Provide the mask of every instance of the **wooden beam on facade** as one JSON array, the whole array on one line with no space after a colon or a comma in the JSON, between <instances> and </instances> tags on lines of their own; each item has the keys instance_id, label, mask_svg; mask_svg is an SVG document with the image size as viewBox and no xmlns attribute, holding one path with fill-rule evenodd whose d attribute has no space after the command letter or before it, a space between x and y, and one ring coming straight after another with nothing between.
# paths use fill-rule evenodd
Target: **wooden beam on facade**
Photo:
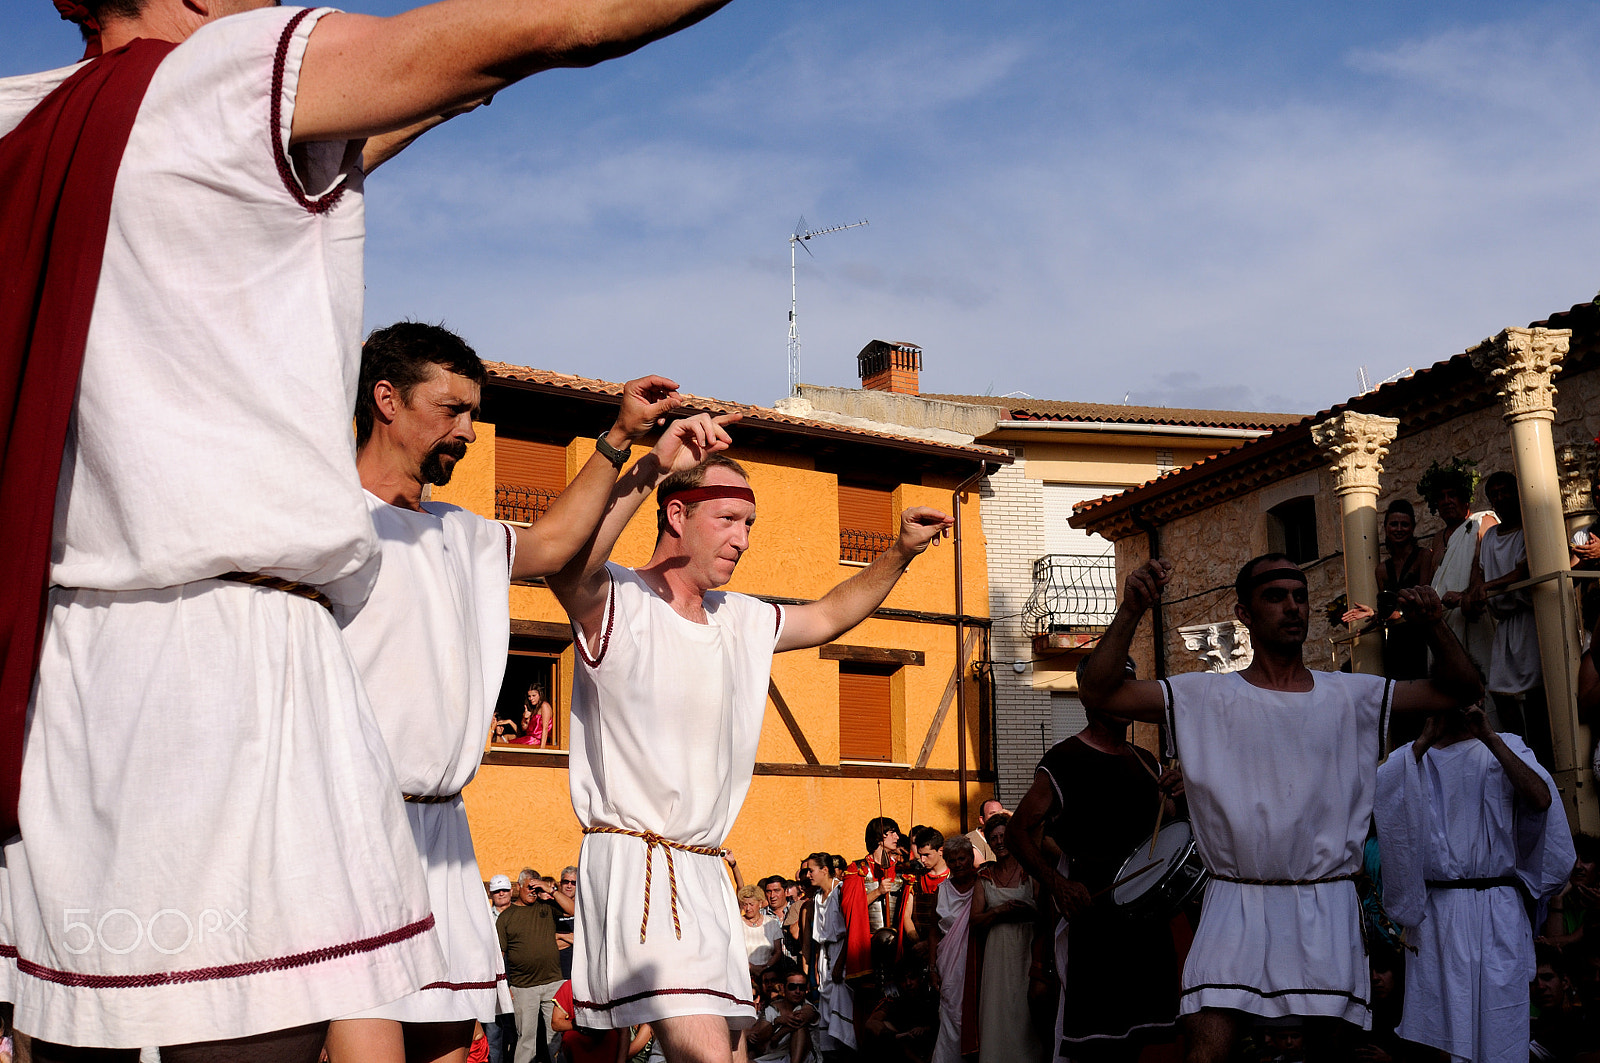
<instances>
[{"instance_id":1,"label":"wooden beam on facade","mask_svg":"<svg viewBox=\"0 0 1600 1063\"><path fill-rule=\"evenodd\" d=\"M861 763L833 765L757 762L753 774L760 776L873 779L912 781L958 782L960 773L955 769L910 767L903 765L886 764L881 766ZM995 772L984 770L968 774L980 782L994 782Z\"/></svg>"},{"instance_id":2,"label":"wooden beam on facade","mask_svg":"<svg viewBox=\"0 0 1600 1063\"><path fill-rule=\"evenodd\" d=\"M510 623L510 635L552 640L570 644L573 640L573 631L570 625L553 622L513 618Z\"/></svg>"},{"instance_id":3,"label":"wooden beam on facade","mask_svg":"<svg viewBox=\"0 0 1600 1063\"><path fill-rule=\"evenodd\" d=\"M916 769L925 769L954 700L959 677L975 648L980 629L974 628L967 631L963 644L962 652L954 665L938 709L931 723L915 763Z\"/></svg>"},{"instance_id":4,"label":"wooden beam on facade","mask_svg":"<svg viewBox=\"0 0 1600 1063\"><path fill-rule=\"evenodd\" d=\"M923 651L829 643L818 648L819 659L860 663L922 666L926 663Z\"/></svg>"},{"instance_id":5,"label":"wooden beam on facade","mask_svg":"<svg viewBox=\"0 0 1600 1063\"><path fill-rule=\"evenodd\" d=\"M769 677L769 697L787 728L805 764L814 766L820 763L803 733L797 719L773 681Z\"/></svg>"}]
</instances>

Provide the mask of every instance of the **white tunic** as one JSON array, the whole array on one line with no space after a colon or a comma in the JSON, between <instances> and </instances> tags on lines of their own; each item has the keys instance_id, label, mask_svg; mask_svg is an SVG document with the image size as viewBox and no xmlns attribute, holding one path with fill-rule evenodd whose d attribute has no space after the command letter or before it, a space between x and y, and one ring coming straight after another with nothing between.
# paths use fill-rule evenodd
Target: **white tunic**
<instances>
[{"instance_id":1,"label":"white tunic","mask_svg":"<svg viewBox=\"0 0 1600 1063\"><path fill-rule=\"evenodd\" d=\"M366 499L383 552L382 569L366 605L344 630L404 793L416 796L455 796L447 803L406 803L406 810L428 884L430 902L449 967L447 976L410 996L367 1012L364 1016L412 1022L443 1022L474 1018L486 1023L512 1009L501 956L460 794L480 764L504 670L509 638L509 569L514 556L514 539L508 526L452 505L424 502L425 513L391 505L368 493Z\"/></svg>"},{"instance_id":2,"label":"white tunic","mask_svg":"<svg viewBox=\"0 0 1600 1063\"><path fill-rule=\"evenodd\" d=\"M940 977L940 1001L939 1024L931 1063L959 1063L962 1058L963 1018L965 1002L967 959L970 942L970 907L974 890L982 887L976 882L965 893L958 889L951 878L939 885L936 896L936 910L940 935L935 961Z\"/></svg>"},{"instance_id":3,"label":"white tunic","mask_svg":"<svg viewBox=\"0 0 1600 1063\"><path fill-rule=\"evenodd\" d=\"M356 474L350 421L359 362L364 224L356 144L316 144L302 151L304 184L283 163L305 42L321 13L282 8L246 12L205 26L166 57L149 83L121 161L56 507L51 596L27 741L19 812L23 836L5 847L7 909L0 924L0 995L15 1002L17 1028L38 1037L85 1046L128 1047L246 1036L348 1014L404 995L444 974L420 869L384 746L334 619L315 603L280 592L207 579L233 570L260 571L319 585L346 609L360 604L370 584L377 547ZM0 135L10 131L67 71L0 81Z\"/></svg>"},{"instance_id":4,"label":"white tunic","mask_svg":"<svg viewBox=\"0 0 1600 1063\"><path fill-rule=\"evenodd\" d=\"M707 624L682 618L631 570L612 564L610 590L597 645L587 646L580 631L572 710L568 780L579 823L653 833L683 845L722 847L750 786L767 696L771 659L783 618L782 609L745 595L712 591L703 598ZM724 863L717 856L670 852L634 837L591 833L583 842L575 926L573 986L578 1025L609 1029L685 1014L717 1014L742 1027L755 1019L737 903ZM647 855L652 869L646 942L639 941L645 905ZM681 939L673 930L671 877L675 872Z\"/></svg>"},{"instance_id":5,"label":"white tunic","mask_svg":"<svg viewBox=\"0 0 1600 1063\"><path fill-rule=\"evenodd\" d=\"M1418 950L1405 964L1405 1009L1397 1035L1478 1063L1525 1063L1529 1049L1529 987L1536 968L1531 926L1521 890L1510 884L1489 889L1429 888L1427 882L1507 878L1520 880L1531 897L1542 901L1558 891L1572 870L1575 853L1557 786L1519 737L1507 733L1501 738L1549 787L1554 803L1542 813L1520 803L1502 765L1481 741L1470 739L1427 751L1420 764L1408 746L1396 751L1379 770L1376 807L1386 912L1407 930L1405 939Z\"/></svg>"},{"instance_id":6,"label":"white tunic","mask_svg":"<svg viewBox=\"0 0 1600 1063\"><path fill-rule=\"evenodd\" d=\"M1314 690L1301 693L1270 691L1253 686L1239 674L1188 673L1167 679L1169 728L1183 765L1186 793L1199 854L1212 874L1252 880L1311 882L1358 872L1371 815L1376 768L1387 723L1391 684L1380 676L1314 671ZM1360 904L1351 880L1302 885L1262 885L1212 879L1207 886L1202 917L1183 972L1181 1013L1224 1007L1263 1016L1332 1016L1370 1027L1369 972L1362 941Z\"/></svg>"},{"instance_id":7,"label":"white tunic","mask_svg":"<svg viewBox=\"0 0 1600 1063\"><path fill-rule=\"evenodd\" d=\"M1488 598L1488 609L1497 622L1485 686L1494 693L1521 694L1538 687L1543 679L1537 632L1529 589L1523 590ZM1485 580L1501 579L1527 560L1523 529L1507 531L1504 525L1497 525L1484 534L1479 546L1480 563Z\"/></svg>"},{"instance_id":8,"label":"white tunic","mask_svg":"<svg viewBox=\"0 0 1600 1063\"><path fill-rule=\"evenodd\" d=\"M1433 589L1441 595L1464 592L1470 583L1484 514L1471 514L1455 530L1447 541L1446 548L1431 582ZM1491 659L1495 624L1492 614L1485 610L1477 620L1469 620L1461 608L1447 610L1445 623L1482 673L1486 673Z\"/></svg>"}]
</instances>

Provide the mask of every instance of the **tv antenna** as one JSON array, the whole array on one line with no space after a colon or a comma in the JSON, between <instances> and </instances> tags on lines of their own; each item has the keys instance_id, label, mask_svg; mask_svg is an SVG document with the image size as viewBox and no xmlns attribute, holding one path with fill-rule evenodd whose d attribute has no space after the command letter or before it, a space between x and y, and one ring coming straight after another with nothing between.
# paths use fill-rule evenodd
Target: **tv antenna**
<instances>
[{"instance_id":1,"label":"tv antenna","mask_svg":"<svg viewBox=\"0 0 1600 1063\"><path fill-rule=\"evenodd\" d=\"M788 359L788 374L789 392L791 396L798 394L798 364L800 345L798 333L796 245L803 247L810 256L814 257L806 243L815 237L870 224L865 218L855 222L818 230L808 229L805 219L801 216L789 238L791 258L791 308L789 316Z\"/></svg>"}]
</instances>

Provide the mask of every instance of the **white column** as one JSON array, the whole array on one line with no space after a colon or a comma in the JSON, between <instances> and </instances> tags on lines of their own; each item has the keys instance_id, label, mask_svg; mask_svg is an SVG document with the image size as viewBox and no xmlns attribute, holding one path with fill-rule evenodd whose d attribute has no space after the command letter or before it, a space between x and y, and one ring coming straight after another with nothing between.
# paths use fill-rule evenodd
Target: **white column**
<instances>
[{"instance_id":1,"label":"white column","mask_svg":"<svg viewBox=\"0 0 1600 1063\"><path fill-rule=\"evenodd\" d=\"M1497 388L1511 432L1514 467L1518 483L1530 577L1569 571L1569 553L1552 432L1556 391L1553 381L1567 352L1571 334L1569 329L1509 328L1467 352L1474 364ZM1600 830L1600 811L1587 758L1589 751L1588 729L1579 724L1576 702L1578 633L1574 602L1564 580L1551 580L1531 588L1551 727L1555 777L1575 830Z\"/></svg>"},{"instance_id":2,"label":"white column","mask_svg":"<svg viewBox=\"0 0 1600 1063\"><path fill-rule=\"evenodd\" d=\"M1384 460L1398 429L1398 419L1346 411L1311 427L1312 440L1330 456L1342 513L1344 559L1348 602L1376 608L1377 588L1375 571L1378 561L1379 524L1376 506ZM1382 635L1375 632L1357 638L1352 644L1352 670L1369 674L1382 674Z\"/></svg>"}]
</instances>

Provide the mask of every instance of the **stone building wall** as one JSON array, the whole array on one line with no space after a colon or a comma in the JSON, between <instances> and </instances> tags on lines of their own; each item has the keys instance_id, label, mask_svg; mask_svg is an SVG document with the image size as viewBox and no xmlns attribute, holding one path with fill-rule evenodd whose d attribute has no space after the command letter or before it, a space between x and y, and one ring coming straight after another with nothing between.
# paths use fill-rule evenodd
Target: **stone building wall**
<instances>
[{"instance_id":1,"label":"stone building wall","mask_svg":"<svg viewBox=\"0 0 1600 1063\"><path fill-rule=\"evenodd\" d=\"M1312 668L1335 668L1348 657L1348 647L1334 645L1329 638L1345 630L1328 624L1325 609L1345 590L1341 519L1331 473L1326 468L1261 487L1160 527L1161 553L1177 566L1163 603L1167 668L1170 674L1201 670L1202 660L1184 648L1178 627L1231 619L1234 600L1230 585L1244 561L1268 550L1268 510L1283 500L1303 494L1315 495L1320 562L1306 567L1312 611L1307 641L1307 660ZM1434 534L1442 525L1427 509L1416 492L1416 483L1432 461L1458 455L1477 459L1480 475L1512 468L1509 430L1497 402L1407 436L1403 422L1384 462L1379 511L1394 497L1408 497L1418 509L1418 537ZM1557 414L1553 432L1555 445L1594 439L1600 432L1600 370L1557 377ZM1119 578L1148 558L1147 537L1138 533L1116 542ZM1152 643L1148 618L1135 642L1135 658L1142 675L1153 674ZM1474 508L1484 505L1481 487Z\"/></svg>"},{"instance_id":2,"label":"stone building wall","mask_svg":"<svg viewBox=\"0 0 1600 1063\"><path fill-rule=\"evenodd\" d=\"M981 481L980 493L983 521L988 543L988 570L992 626L990 650L994 665L996 791L998 799L1012 809L1029 787L1040 756L1041 725L1048 737L1051 723L1051 693L1033 689L1031 669L1016 674L1010 663L1031 660L1033 654L1023 615L1032 587L1033 562L1044 554L1043 481L1025 477L1024 447L1014 447L1009 449L1018 460Z\"/></svg>"}]
</instances>

